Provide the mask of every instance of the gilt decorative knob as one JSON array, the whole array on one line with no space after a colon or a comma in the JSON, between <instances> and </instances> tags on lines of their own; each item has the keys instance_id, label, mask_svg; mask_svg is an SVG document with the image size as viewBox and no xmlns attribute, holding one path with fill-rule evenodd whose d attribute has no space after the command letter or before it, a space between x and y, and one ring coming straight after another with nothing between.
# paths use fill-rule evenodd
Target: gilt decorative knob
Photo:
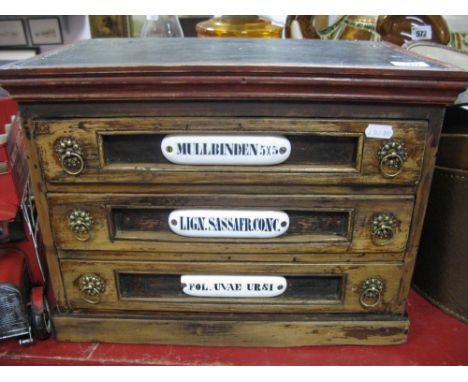
<instances>
[{"instance_id":1,"label":"gilt decorative knob","mask_svg":"<svg viewBox=\"0 0 468 382\"><path fill-rule=\"evenodd\" d=\"M102 277L96 274L92 273L88 273L80 276L78 280L78 286L80 290L82 299L91 304L98 304L101 300L101 296L105 291L105 282Z\"/></svg>"},{"instance_id":2,"label":"gilt decorative knob","mask_svg":"<svg viewBox=\"0 0 468 382\"><path fill-rule=\"evenodd\" d=\"M385 245L391 242L395 236L395 232L399 222L395 216L391 213L380 213L382 214L375 215L371 223L371 231L372 241L377 245Z\"/></svg>"},{"instance_id":3,"label":"gilt decorative knob","mask_svg":"<svg viewBox=\"0 0 468 382\"><path fill-rule=\"evenodd\" d=\"M85 166L82 149L78 142L74 138L70 137L62 137L57 140L55 146L55 150L61 164L63 171L70 175L79 175L83 171Z\"/></svg>"},{"instance_id":4,"label":"gilt decorative knob","mask_svg":"<svg viewBox=\"0 0 468 382\"><path fill-rule=\"evenodd\" d=\"M94 223L92 217L89 212L79 209L75 209L70 212L68 219L69 226L73 233L76 239L80 241L87 241L90 239L93 226Z\"/></svg>"},{"instance_id":5,"label":"gilt decorative knob","mask_svg":"<svg viewBox=\"0 0 468 382\"><path fill-rule=\"evenodd\" d=\"M404 143L398 140L389 140L381 146L378 153L379 163L379 170L384 178L391 178L395 177L401 173L404 163L407 159L407 151L404 145Z\"/></svg>"},{"instance_id":6,"label":"gilt decorative knob","mask_svg":"<svg viewBox=\"0 0 468 382\"><path fill-rule=\"evenodd\" d=\"M359 300L361 305L365 308L372 308L377 306L381 302L384 290L384 281L377 277L371 277L363 282L360 289L360 298Z\"/></svg>"}]
</instances>

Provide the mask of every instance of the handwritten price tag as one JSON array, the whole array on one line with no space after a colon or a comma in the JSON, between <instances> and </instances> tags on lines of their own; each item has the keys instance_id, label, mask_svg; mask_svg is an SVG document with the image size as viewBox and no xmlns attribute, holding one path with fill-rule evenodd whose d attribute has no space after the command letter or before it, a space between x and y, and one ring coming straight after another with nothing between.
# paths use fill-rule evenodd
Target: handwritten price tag
<instances>
[{"instance_id":1,"label":"handwritten price tag","mask_svg":"<svg viewBox=\"0 0 468 382\"><path fill-rule=\"evenodd\" d=\"M365 131L366 137L371 138L390 139L393 135L393 129L391 125L375 124L369 124Z\"/></svg>"}]
</instances>

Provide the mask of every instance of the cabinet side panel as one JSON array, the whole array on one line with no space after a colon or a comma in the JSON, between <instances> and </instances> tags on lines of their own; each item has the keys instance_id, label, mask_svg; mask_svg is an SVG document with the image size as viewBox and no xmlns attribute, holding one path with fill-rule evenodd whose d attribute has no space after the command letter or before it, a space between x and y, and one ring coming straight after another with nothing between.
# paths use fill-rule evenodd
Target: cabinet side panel
<instances>
[{"instance_id":1,"label":"cabinet side panel","mask_svg":"<svg viewBox=\"0 0 468 382\"><path fill-rule=\"evenodd\" d=\"M49 277L56 302L58 311L62 308L66 307L66 299L60 267L51 230L49 215L48 204L46 197L47 189L42 177L34 137L35 123L33 119L27 119L22 121L22 125L26 140L27 150L27 159L30 172L32 188L35 198L42 240L46 257L49 273Z\"/></svg>"},{"instance_id":2,"label":"cabinet side panel","mask_svg":"<svg viewBox=\"0 0 468 382\"><path fill-rule=\"evenodd\" d=\"M410 286L420 242L426 210L432 182L439 140L440 136L445 112L445 108L434 108L428 115L429 126L428 130L422 170L421 179L416 191L416 201L412 219L413 223L409 238L406 256L405 256L403 272L402 283L400 290L400 300L402 307L406 307Z\"/></svg>"}]
</instances>

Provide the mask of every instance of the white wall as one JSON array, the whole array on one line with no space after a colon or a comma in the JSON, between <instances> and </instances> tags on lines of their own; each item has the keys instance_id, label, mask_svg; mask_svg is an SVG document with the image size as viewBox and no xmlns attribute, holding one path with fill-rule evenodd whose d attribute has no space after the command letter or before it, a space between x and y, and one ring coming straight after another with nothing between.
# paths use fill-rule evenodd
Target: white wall
<instances>
[{"instance_id":1,"label":"white wall","mask_svg":"<svg viewBox=\"0 0 468 382\"><path fill-rule=\"evenodd\" d=\"M61 25L64 44L68 44L79 40L91 38L89 22L88 16L81 16L60 16L60 21ZM41 45L41 52L45 52L54 49L61 45Z\"/></svg>"}]
</instances>

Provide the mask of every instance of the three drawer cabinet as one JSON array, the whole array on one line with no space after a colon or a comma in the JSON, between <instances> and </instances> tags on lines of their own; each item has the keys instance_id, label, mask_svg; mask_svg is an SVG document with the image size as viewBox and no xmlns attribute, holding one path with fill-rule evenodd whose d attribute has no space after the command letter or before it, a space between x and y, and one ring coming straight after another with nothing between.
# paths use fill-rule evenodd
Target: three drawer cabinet
<instances>
[{"instance_id":1,"label":"three drawer cabinet","mask_svg":"<svg viewBox=\"0 0 468 382\"><path fill-rule=\"evenodd\" d=\"M242 346L292 346L338 344L396 344L405 342L410 324L405 309L431 181L444 109L468 84L467 74L385 44L364 42L212 39L110 39L85 41L33 59L1 68L0 83L19 101L51 283L56 301L53 317L56 338L65 341L89 341Z\"/></svg>"}]
</instances>

